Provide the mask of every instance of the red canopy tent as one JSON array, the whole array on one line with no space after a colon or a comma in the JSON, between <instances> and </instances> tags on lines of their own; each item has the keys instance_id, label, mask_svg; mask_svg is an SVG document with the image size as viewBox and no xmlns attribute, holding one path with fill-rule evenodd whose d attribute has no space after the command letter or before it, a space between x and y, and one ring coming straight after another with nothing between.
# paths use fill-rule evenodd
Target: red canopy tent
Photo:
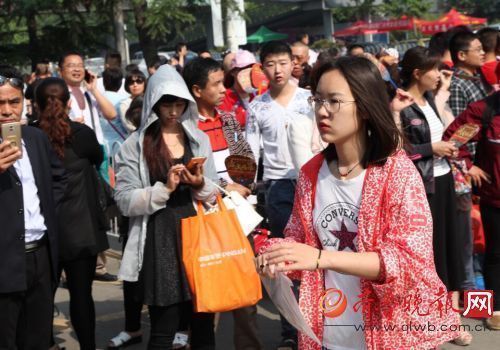
<instances>
[{"instance_id":1,"label":"red canopy tent","mask_svg":"<svg viewBox=\"0 0 500 350\"><path fill-rule=\"evenodd\" d=\"M355 22L352 26L345 28L335 32L333 35L339 37L352 36L361 35L365 34L364 28L366 24L366 22L360 20L360 21Z\"/></svg>"},{"instance_id":2,"label":"red canopy tent","mask_svg":"<svg viewBox=\"0 0 500 350\"><path fill-rule=\"evenodd\" d=\"M421 33L428 34L433 34L441 31L445 31L453 27L460 25L475 25L484 24L488 21L486 18L482 18L472 17L465 15L459 12L452 8L449 12L440 18L434 21L420 21L419 25Z\"/></svg>"},{"instance_id":3,"label":"red canopy tent","mask_svg":"<svg viewBox=\"0 0 500 350\"><path fill-rule=\"evenodd\" d=\"M402 18L398 19L387 20L368 23L363 21L359 21L355 22L352 26L341 30L334 33L333 35L338 37L343 36L350 36L368 34L386 33L387 32L399 30L413 30L416 25L418 24L419 20L412 18L408 18L404 15Z\"/></svg>"}]
</instances>

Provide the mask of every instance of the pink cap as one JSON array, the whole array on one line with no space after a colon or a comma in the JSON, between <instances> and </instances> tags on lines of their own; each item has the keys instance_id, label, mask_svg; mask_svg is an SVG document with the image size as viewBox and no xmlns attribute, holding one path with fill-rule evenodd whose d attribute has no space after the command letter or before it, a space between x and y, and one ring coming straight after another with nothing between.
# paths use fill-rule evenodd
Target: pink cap
<instances>
[{"instance_id":1,"label":"pink cap","mask_svg":"<svg viewBox=\"0 0 500 350\"><path fill-rule=\"evenodd\" d=\"M246 50L238 50L235 55L231 62L231 66L230 67L231 70L237 68L244 68L254 64L257 63L254 55L250 52Z\"/></svg>"}]
</instances>

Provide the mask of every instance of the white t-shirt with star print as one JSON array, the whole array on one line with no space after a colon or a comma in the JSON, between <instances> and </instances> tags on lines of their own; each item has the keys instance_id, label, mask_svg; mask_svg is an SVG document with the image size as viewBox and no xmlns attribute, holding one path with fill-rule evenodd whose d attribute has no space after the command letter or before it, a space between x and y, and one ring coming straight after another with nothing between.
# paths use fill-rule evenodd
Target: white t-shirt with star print
<instances>
[{"instance_id":1,"label":"white t-shirt with star print","mask_svg":"<svg viewBox=\"0 0 500 350\"><path fill-rule=\"evenodd\" d=\"M324 250L353 252L357 251L358 216L361 199L362 188L365 176L365 170L355 178L347 180L340 180L334 177L330 171L326 161L324 161L318 175L313 215L314 221L314 227ZM335 317L325 317L324 322L323 346L330 350L355 350L366 349L364 331L360 328L363 324L362 310L359 304L361 291L360 278L350 275L341 274L330 270L325 270L325 291L332 289L340 291L347 300L347 305L343 313ZM324 302L336 303L339 299L339 293L331 291L326 298ZM353 310L356 304L357 311Z\"/></svg>"}]
</instances>

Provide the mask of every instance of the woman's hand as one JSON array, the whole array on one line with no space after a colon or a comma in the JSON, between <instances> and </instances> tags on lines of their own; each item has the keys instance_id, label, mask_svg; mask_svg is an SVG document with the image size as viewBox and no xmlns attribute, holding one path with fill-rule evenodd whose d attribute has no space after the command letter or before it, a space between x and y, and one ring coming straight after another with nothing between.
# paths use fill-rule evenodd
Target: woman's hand
<instances>
[{"instance_id":1,"label":"woman's hand","mask_svg":"<svg viewBox=\"0 0 500 350\"><path fill-rule=\"evenodd\" d=\"M439 89L441 90L448 91L450 87L453 74L453 71L449 70L441 70L440 73L440 79L441 85Z\"/></svg>"},{"instance_id":2,"label":"woman's hand","mask_svg":"<svg viewBox=\"0 0 500 350\"><path fill-rule=\"evenodd\" d=\"M401 111L414 103L414 99L410 93L401 89L397 89L395 97L393 99L390 104L390 108L393 113L397 113L401 112Z\"/></svg>"},{"instance_id":3,"label":"woman's hand","mask_svg":"<svg viewBox=\"0 0 500 350\"><path fill-rule=\"evenodd\" d=\"M282 267L286 264L282 263L278 264L279 265L273 264L268 264L264 255L263 253L255 258L255 263L257 271L260 275L270 278L274 278L276 277L277 267Z\"/></svg>"},{"instance_id":4,"label":"woman's hand","mask_svg":"<svg viewBox=\"0 0 500 350\"><path fill-rule=\"evenodd\" d=\"M198 189L202 187L204 183L204 179L202 169L202 164L196 164L195 169L194 167L194 171L192 174L185 166L183 169L180 173L180 178L181 182L185 183L191 186L196 189Z\"/></svg>"},{"instance_id":5,"label":"woman's hand","mask_svg":"<svg viewBox=\"0 0 500 350\"><path fill-rule=\"evenodd\" d=\"M168 172L167 178L167 182L166 186L168 191L170 192L174 192L179 184L181 179L180 175L181 171L185 168L182 164L171 166Z\"/></svg>"},{"instance_id":6,"label":"woman's hand","mask_svg":"<svg viewBox=\"0 0 500 350\"><path fill-rule=\"evenodd\" d=\"M482 186L482 181L486 181L489 185L491 182L491 177L485 172L480 168L474 165L469 169L468 174L471 177L473 184L479 188Z\"/></svg>"},{"instance_id":7,"label":"woman's hand","mask_svg":"<svg viewBox=\"0 0 500 350\"><path fill-rule=\"evenodd\" d=\"M457 154L458 150L454 143L451 141L441 141L433 143L432 144L432 150L435 156L440 157L452 157Z\"/></svg>"},{"instance_id":8,"label":"woman's hand","mask_svg":"<svg viewBox=\"0 0 500 350\"><path fill-rule=\"evenodd\" d=\"M314 270L317 268L318 258L320 251L319 249L305 244L293 242L284 242L286 243L277 244L269 248L263 256L263 261L267 262L268 266L276 265L275 271L309 270Z\"/></svg>"}]
</instances>

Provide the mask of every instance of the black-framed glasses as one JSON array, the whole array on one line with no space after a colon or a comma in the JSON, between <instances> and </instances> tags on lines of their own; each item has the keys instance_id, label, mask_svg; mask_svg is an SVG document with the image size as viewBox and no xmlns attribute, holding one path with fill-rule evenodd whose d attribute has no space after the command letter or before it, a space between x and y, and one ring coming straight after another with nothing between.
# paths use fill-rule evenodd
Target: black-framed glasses
<instances>
[{"instance_id":1,"label":"black-framed glasses","mask_svg":"<svg viewBox=\"0 0 500 350\"><path fill-rule=\"evenodd\" d=\"M308 102L310 105L315 111L316 112L320 110L323 105L328 113L336 113L339 111L342 104L347 104L356 102L355 100L349 101L344 101L336 98L324 99L319 98L312 96L308 97Z\"/></svg>"},{"instance_id":2,"label":"black-framed glasses","mask_svg":"<svg viewBox=\"0 0 500 350\"><path fill-rule=\"evenodd\" d=\"M24 83L21 79L15 78L8 78L1 75L0 76L0 86L2 86L8 83L12 86L16 88L18 88L22 90L24 89Z\"/></svg>"}]
</instances>

